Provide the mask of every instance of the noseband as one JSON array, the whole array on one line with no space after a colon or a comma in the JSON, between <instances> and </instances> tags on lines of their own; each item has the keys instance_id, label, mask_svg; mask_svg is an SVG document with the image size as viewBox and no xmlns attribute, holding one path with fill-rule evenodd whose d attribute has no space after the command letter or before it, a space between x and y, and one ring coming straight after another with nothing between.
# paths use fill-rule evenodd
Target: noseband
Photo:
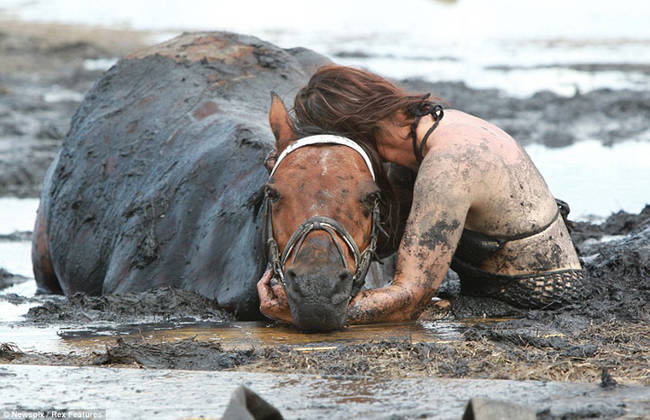
<instances>
[{"instance_id":1,"label":"noseband","mask_svg":"<svg viewBox=\"0 0 650 420\"><path fill-rule=\"evenodd\" d=\"M329 235L337 250L346 270L350 271L344 250L336 239L337 234L354 256L356 270L353 276L353 285L350 297L354 297L363 286L368 269L373 259L376 259L376 249L378 232L383 230L380 225L380 218L379 199L374 201L372 212L370 244L362 253L349 232L337 221L328 217L316 216L307 219L295 230L281 254L273 233L270 197L265 193L264 206L265 230L264 234L267 248L267 256L272 268L274 278L280 281L286 287L284 272L284 268L290 255L293 251L292 263L295 262L296 257L309 233L316 230L323 230ZM292 152L301 147L319 144L328 144L343 145L353 149L361 155L369 169L374 182L375 176L371 162L366 152L358 145L347 138L330 135L318 135L303 138L291 144L280 154L270 174L272 177L283 159Z\"/></svg>"}]
</instances>

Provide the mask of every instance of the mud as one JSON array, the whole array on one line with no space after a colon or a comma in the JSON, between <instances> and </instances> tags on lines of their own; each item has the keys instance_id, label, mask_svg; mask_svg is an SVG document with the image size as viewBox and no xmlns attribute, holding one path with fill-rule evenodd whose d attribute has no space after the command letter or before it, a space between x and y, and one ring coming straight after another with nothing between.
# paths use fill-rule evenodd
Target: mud
<instances>
[{"instance_id":1,"label":"mud","mask_svg":"<svg viewBox=\"0 0 650 420\"><path fill-rule=\"evenodd\" d=\"M23 352L15 345L7 343L2 343L0 346L0 361L11 361L23 355Z\"/></svg>"},{"instance_id":2,"label":"mud","mask_svg":"<svg viewBox=\"0 0 650 420\"><path fill-rule=\"evenodd\" d=\"M29 309L26 317L29 322L46 324L54 322L83 323L98 321L106 321L118 323L141 322L144 317L151 317L161 320L201 319L206 321L221 322L234 319L231 314L219 308L217 302L206 298L198 294L168 287L137 293L128 293L117 295L91 296L79 293L73 295L66 298L51 296L43 304Z\"/></svg>"},{"instance_id":3,"label":"mud","mask_svg":"<svg viewBox=\"0 0 650 420\"><path fill-rule=\"evenodd\" d=\"M495 89L473 89L461 82L453 83L431 83L418 80L405 80L399 84L407 90L419 92L429 92L440 98L450 106L478 116L494 123L512 136L523 145L534 143L544 144L549 147L562 147L584 140L597 140L605 145L612 145L626 140L648 138L647 120L650 116L650 90L641 91L598 89L584 94L577 91L574 96L568 97L561 96L549 91L541 91L529 97L523 98L510 97Z\"/></svg>"},{"instance_id":4,"label":"mud","mask_svg":"<svg viewBox=\"0 0 650 420\"><path fill-rule=\"evenodd\" d=\"M26 277L10 273L1 267L0 268L0 290L10 287L14 285L22 283L28 280Z\"/></svg>"},{"instance_id":5,"label":"mud","mask_svg":"<svg viewBox=\"0 0 650 420\"><path fill-rule=\"evenodd\" d=\"M141 320L143 315L154 315L170 320L186 317L219 321L227 319L211 301L188 292L166 289L141 294L115 295L100 297L74 296L68 299L55 299L30 310L26 323L48 324L66 322L80 325L97 320L124 322L140 319L140 323L122 329L109 327L114 338L107 337L102 347L93 346L92 355L84 354L63 358L59 355L29 352L13 355L9 363L32 363L85 365L102 364L159 368L197 367L262 372L365 376L393 378L417 376L428 376L471 379L553 380L600 383L610 387L613 383L650 385L650 372L646 366L650 356L650 320L647 303L650 298L649 269L650 222L647 208L637 215L619 213L612 215L602 225L573 222L573 235L582 254L589 280L590 299L562 309L523 311L491 299L461 296L457 276L449 274L438 296L443 299L430 308L419 321L422 326L435 325L437 320L463 320L463 327L453 336L424 335L406 325L392 330L386 335L372 329L365 332L352 328L349 333L364 341L351 341L341 333L318 336L302 334L274 326L271 331L289 341L240 340L237 348L227 347L227 343L238 341L224 331L212 333L220 345L210 341L210 331L195 330L190 333L198 339L172 339L175 330L153 334ZM85 334L70 331L59 334L67 340L89 339L102 331ZM593 241L619 232L628 234L607 242ZM506 317L495 323L494 317Z\"/></svg>"},{"instance_id":6,"label":"mud","mask_svg":"<svg viewBox=\"0 0 650 420\"><path fill-rule=\"evenodd\" d=\"M32 231L17 231L7 234L0 234L0 241L12 242L23 241L31 241L32 237Z\"/></svg>"},{"instance_id":7,"label":"mud","mask_svg":"<svg viewBox=\"0 0 650 420\"><path fill-rule=\"evenodd\" d=\"M604 389L597 384L576 384L552 382L485 380L461 380L430 378L410 378L392 379L303 375L287 374L283 376L242 372L205 372L135 369L76 368L47 366L0 366L0 374L3 379L3 408L21 408L36 410L53 407L75 409L106 409L106 418L147 418L168 419L191 418L221 418L233 391L241 384L246 385L279 410L286 418L339 419L359 418L378 419L432 418L461 419L469 398L481 397L505 401L528 408L543 419L610 418L622 416L629 418L643 418L649 410L647 388L635 386L626 386Z\"/></svg>"},{"instance_id":8,"label":"mud","mask_svg":"<svg viewBox=\"0 0 650 420\"><path fill-rule=\"evenodd\" d=\"M0 196L38 197L42 187L42 180L62 141L69 128L70 120L86 92L111 61L147 43L148 33L94 28L78 25L67 25L9 21L0 19ZM101 64L104 59L108 64Z\"/></svg>"},{"instance_id":9,"label":"mud","mask_svg":"<svg viewBox=\"0 0 650 420\"><path fill-rule=\"evenodd\" d=\"M570 227L573 240L578 246L582 254L587 254L592 247L599 244L597 240L601 239L605 236L627 235L633 232L642 230L643 226L647 225L650 218L650 205L647 205L638 215L620 211L609 216L606 220L599 224L587 222L572 222ZM602 248L603 244L598 246Z\"/></svg>"},{"instance_id":10,"label":"mud","mask_svg":"<svg viewBox=\"0 0 650 420\"><path fill-rule=\"evenodd\" d=\"M175 343L147 344L129 343L122 339L118 339L115 345L107 348L105 353L98 355L91 363L101 365L127 365L134 364L140 367L164 369L205 370L217 370L232 369L239 366L248 364L257 357L256 353L253 349L225 352L219 343L196 342L190 339Z\"/></svg>"}]
</instances>

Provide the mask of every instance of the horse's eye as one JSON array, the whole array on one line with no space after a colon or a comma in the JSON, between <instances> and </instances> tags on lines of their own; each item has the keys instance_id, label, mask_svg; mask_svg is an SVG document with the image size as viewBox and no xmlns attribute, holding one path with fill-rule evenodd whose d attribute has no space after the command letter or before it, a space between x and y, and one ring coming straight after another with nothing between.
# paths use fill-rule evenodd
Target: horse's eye
<instances>
[{"instance_id":1,"label":"horse's eye","mask_svg":"<svg viewBox=\"0 0 650 420\"><path fill-rule=\"evenodd\" d=\"M278 191L272 188L273 187L266 186L265 190L265 194L268 199L273 203L277 202L281 197L281 196Z\"/></svg>"},{"instance_id":2,"label":"horse's eye","mask_svg":"<svg viewBox=\"0 0 650 420\"><path fill-rule=\"evenodd\" d=\"M371 206L375 204L376 201L380 200L381 195L379 191L374 191L366 196L363 201L367 204Z\"/></svg>"},{"instance_id":3,"label":"horse's eye","mask_svg":"<svg viewBox=\"0 0 650 420\"><path fill-rule=\"evenodd\" d=\"M363 204L369 209L372 209L375 204L378 200L380 200L381 195L379 191L375 191L365 196L363 200Z\"/></svg>"}]
</instances>

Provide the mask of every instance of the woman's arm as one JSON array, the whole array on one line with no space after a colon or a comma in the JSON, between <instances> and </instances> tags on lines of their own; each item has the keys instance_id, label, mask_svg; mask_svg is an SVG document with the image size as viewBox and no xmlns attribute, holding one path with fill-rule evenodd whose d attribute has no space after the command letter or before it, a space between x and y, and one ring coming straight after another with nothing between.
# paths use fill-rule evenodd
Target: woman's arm
<instances>
[{"instance_id":1,"label":"woman's arm","mask_svg":"<svg viewBox=\"0 0 650 420\"><path fill-rule=\"evenodd\" d=\"M430 301L436 292L449 267L454 252L461 235L467 213L471 203L470 169L466 167L469 163L461 161L457 153L453 152L446 154L441 151L433 151L434 155L424 161L420 168L414 189L414 197L406 228L398 251L396 272L392 284L383 288L363 291L348 306L348 318L350 323L398 322L416 318Z\"/></svg>"},{"instance_id":2,"label":"woman's arm","mask_svg":"<svg viewBox=\"0 0 650 420\"><path fill-rule=\"evenodd\" d=\"M475 176L475 161L459 155L459 144L451 144L452 151L447 153L443 150L432 150L433 155L426 158L420 168L414 188L414 197L411 210L398 252L396 272L392 284L382 288L363 291L348 305L348 321L353 324L406 321L416 318L433 297L446 273L461 235L467 213L471 203L471 181ZM258 284L258 291L261 301L260 312L271 318L288 322L292 322L285 291L281 285L270 285L271 274L268 270Z\"/></svg>"}]
</instances>

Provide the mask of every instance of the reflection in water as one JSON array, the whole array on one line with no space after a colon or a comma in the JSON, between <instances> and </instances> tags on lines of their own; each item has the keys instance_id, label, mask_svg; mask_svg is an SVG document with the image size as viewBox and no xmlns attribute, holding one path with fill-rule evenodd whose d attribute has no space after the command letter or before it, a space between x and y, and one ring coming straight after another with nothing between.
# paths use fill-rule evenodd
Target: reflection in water
<instances>
[{"instance_id":1,"label":"reflection in water","mask_svg":"<svg viewBox=\"0 0 650 420\"><path fill-rule=\"evenodd\" d=\"M188 339L200 341L220 343L225 350L240 350L254 347L288 345L299 351L313 351L328 350L337 345L383 341L407 340L411 342L438 342L458 339L465 327L462 322L438 321L427 323L406 323L354 326L336 332L326 333L303 333L291 327L271 326L262 322L208 323L197 323L176 328L165 325L134 325L124 329L109 328L72 330L68 329L57 332L66 347L90 351L104 348L106 344L112 344L117 337L127 337L140 339L146 342L173 342Z\"/></svg>"},{"instance_id":2,"label":"reflection in water","mask_svg":"<svg viewBox=\"0 0 650 420\"><path fill-rule=\"evenodd\" d=\"M474 321L453 322L444 320L432 322L422 322L353 326L337 332L308 334L289 327L275 326L259 322L212 323L208 322L137 324L129 325L100 324L90 327L69 327L53 326L43 327L0 325L0 342L10 342L16 344L22 351L33 352L65 354L72 352L79 354L88 354L94 351L103 351L107 345L113 345L118 337L153 343L170 343L190 339L199 341L220 343L224 350L245 350L253 347L278 346L286 345L297 351L320 351L329 350L339 345L386 341L433 342L446 342L460 339L463 331Z\"/></svg>"}]
</instances>

